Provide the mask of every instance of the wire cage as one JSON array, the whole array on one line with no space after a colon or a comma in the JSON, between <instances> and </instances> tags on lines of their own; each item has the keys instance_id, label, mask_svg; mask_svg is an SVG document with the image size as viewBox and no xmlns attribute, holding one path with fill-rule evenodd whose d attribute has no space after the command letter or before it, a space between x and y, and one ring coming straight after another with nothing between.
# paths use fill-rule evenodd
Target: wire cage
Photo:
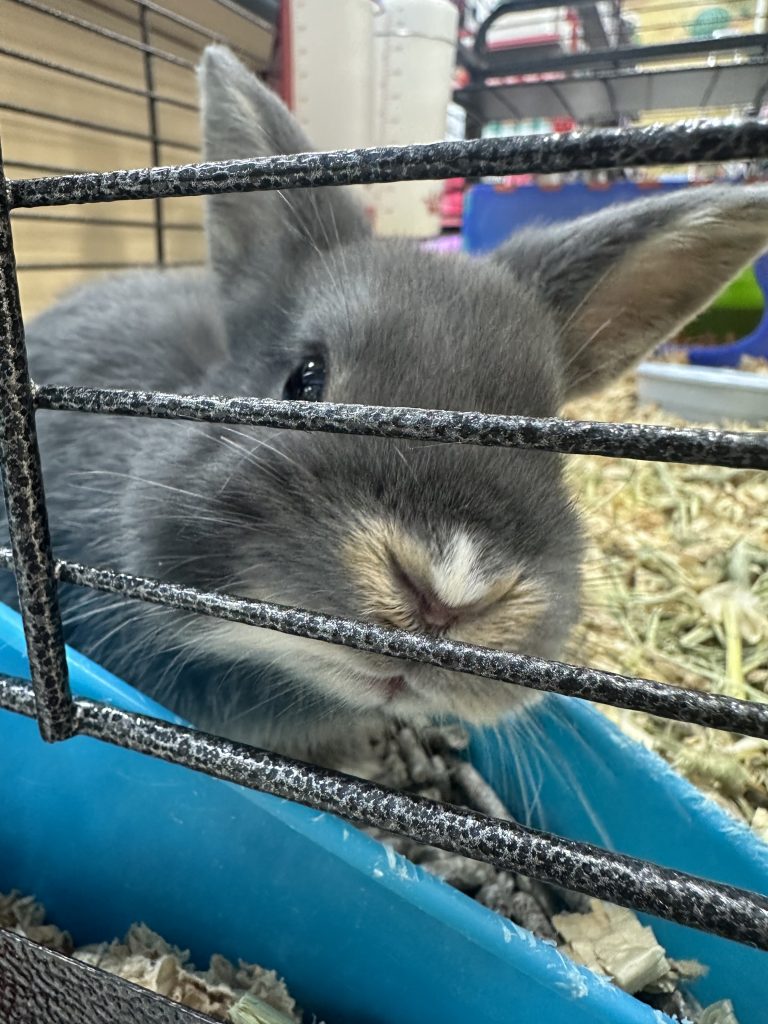
<instances>
[{"instance_id":1,"label":"wire cage","mask_svg":"<svg viewBox=\"0 0 768 1024\"><path fill-rule=\"evenodd\" d=\"M16 574L31 685L19 673L0 678L0 708L36 720L45 742L68 745L86 737L366 825L374 826L761 950L768 950L768 899L758 893L547 832L410 795L213 736L162 718L149 703L139 709L71 693L70 673L82 683L84 660L66 653L57 596L59 582L381 654L439 666L591 702L607 704L764 739L768 739L768 706L729 697L379 626L58 560L52 553L35 427L36 410L188 420L479 445L768 470L768 438L765 434L586 422L407 408L387 408L65 386L33 382L29 377L10 219L11 211L98 205L123 200L160 201L222 193L526 173L537 173L768 158L768 124L747 120L733 123L701 122L629 130L603 129L569 135L480 140L167 166L7 180L0 169L0 447L11 547L0 551L2 565ZM0 1009L35 1008L39 1020L68 1020L199 1021L205 1017L0 930ZM156 255L162 256L162 218L155 212Z\"/></svg>"}]
</instances>

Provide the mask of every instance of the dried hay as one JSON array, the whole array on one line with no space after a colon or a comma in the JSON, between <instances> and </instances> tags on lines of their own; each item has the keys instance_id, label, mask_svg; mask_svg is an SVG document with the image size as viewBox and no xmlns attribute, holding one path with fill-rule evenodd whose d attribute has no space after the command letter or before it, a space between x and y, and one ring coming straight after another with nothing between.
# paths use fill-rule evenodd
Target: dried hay
<instances>
[{"instance_id":1,"label":"dried hay","mask_svg":"<svg viewBox=\"0 0 768 1024\"><path fill-rule=\"evenodd\" d=\"M571 642L568 658L578 663L756 701L768 701L768 475L761 471L654 463L581 456L569 458L569 479L583 510L590 538L584 590L585 612ZM641 713L605 708L604 712L626 732L658 752L698 786L768 840L768 742L655 718ZM627 376L604 394L570 404L564 414L575 419L634 422L686 426L686 422L653 407L637 405L634 376ZM728 422L727 429L756 430L754 426Z\"/></svg>"}]
</instances>

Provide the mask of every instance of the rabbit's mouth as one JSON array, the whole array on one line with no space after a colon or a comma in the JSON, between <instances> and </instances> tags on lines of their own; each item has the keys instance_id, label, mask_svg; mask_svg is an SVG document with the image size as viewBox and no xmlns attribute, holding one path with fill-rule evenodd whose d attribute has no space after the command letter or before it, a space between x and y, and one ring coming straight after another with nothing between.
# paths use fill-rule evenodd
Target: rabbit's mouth
<instances>
[{"instance_id":1,"label":"rabbit's mouth","mask_svg":"<svg viewBox=\"0 0 768 1024\"><path fill-rule=\"evenodd\" d=\"M366 675L360 677L360 681L374 692L383 695L387 703L393 701L404 694L408 687L408 682L404 675L398 675L385 677L379 676Z\"/></svg>"},{"instance_id":2,"label":"rabbit's mouth","mask_svg":"<svg viewBox=\"0 0 768 1024\"><path fill-rule=\"evenodd\" d=\"M397 675L385 675L385 665L366 665L364 671L356 670L346 674L347 681L354 683L358 699L362 698L365 705L377 707L386 713L417 719L427 716L448 714L476 724L494 723L501 717L537 700L540 695L535 691L485 678L481 678L428 665L410 665L406 671Z\"/></svg>"},{"instance_id":3,"label":"rabbit's mouth","mask_svg":"<svg viewBox=\"0 0 768 1024\"><path fill-rule=\"evenodd\" d=\"M379 676L368 673L355 673L354 682L366 690L374 696L377 703L382 700L388 703L407 692L409 688L409 681L403 676Z\"/></svg>"}]
</instances>

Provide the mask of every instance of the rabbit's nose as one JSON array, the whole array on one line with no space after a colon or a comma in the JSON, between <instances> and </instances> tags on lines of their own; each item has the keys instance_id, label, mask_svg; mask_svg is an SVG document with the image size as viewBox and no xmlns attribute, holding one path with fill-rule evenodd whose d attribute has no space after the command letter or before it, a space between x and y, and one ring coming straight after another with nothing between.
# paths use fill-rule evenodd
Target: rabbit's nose
<instances>
[{"instance_id":1,"label":"rabbit's nose","mask_svg":"<svg viewBox=\"0 0 768 1024\"><path fill-rule=\"evenodd\" d=\"M441 544L429 544L405 530L386 522L370 521L351 531L343 549L343 560L350 573L358 599L357 612L359 616L387 627L423 633L462 635L468 630L480 631L482 624L504 598L511 585L508 580L488 579L484 572L482 549L473 538L457 530L443 539Z\"/></svg>"}]
</instances>

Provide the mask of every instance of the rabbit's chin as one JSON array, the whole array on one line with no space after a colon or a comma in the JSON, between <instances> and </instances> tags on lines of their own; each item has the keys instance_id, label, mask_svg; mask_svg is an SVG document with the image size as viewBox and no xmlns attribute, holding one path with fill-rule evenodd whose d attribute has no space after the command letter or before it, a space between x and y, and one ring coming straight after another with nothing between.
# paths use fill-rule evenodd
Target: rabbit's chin
<instances>
[{"instance_id":1,"label":"rabbit's chin","mask_svg":"<svg viewBox=\"0 0 768 1024\"><path fill-rule=\"evenodd\" d=\"M387 676L371 673L367 670L352 678L370 695L373 705L392 717L413 721L457 718L474 725L495 725L501 718L530 706L541 698L538 692L518 686L428 666L413 667L401 662L401 674Z\"/></svg>"},{"instance_id":2,"label":"rabbit's chin","mask_svg":"<svg viewBox=\"0 0 768 1024\"><path fill-rule=\"evenodd\" d=\"M374 655L304 639L273 634L268 645L271 664L279 663L283 669L302 689L317 693L336 706L360 713L377 711L389 717L415 722L457 718L474 725L493 725L505 716L530 706L541 698L540 692L516 685L384 656Z\"/></svg>"}]
</instances>

